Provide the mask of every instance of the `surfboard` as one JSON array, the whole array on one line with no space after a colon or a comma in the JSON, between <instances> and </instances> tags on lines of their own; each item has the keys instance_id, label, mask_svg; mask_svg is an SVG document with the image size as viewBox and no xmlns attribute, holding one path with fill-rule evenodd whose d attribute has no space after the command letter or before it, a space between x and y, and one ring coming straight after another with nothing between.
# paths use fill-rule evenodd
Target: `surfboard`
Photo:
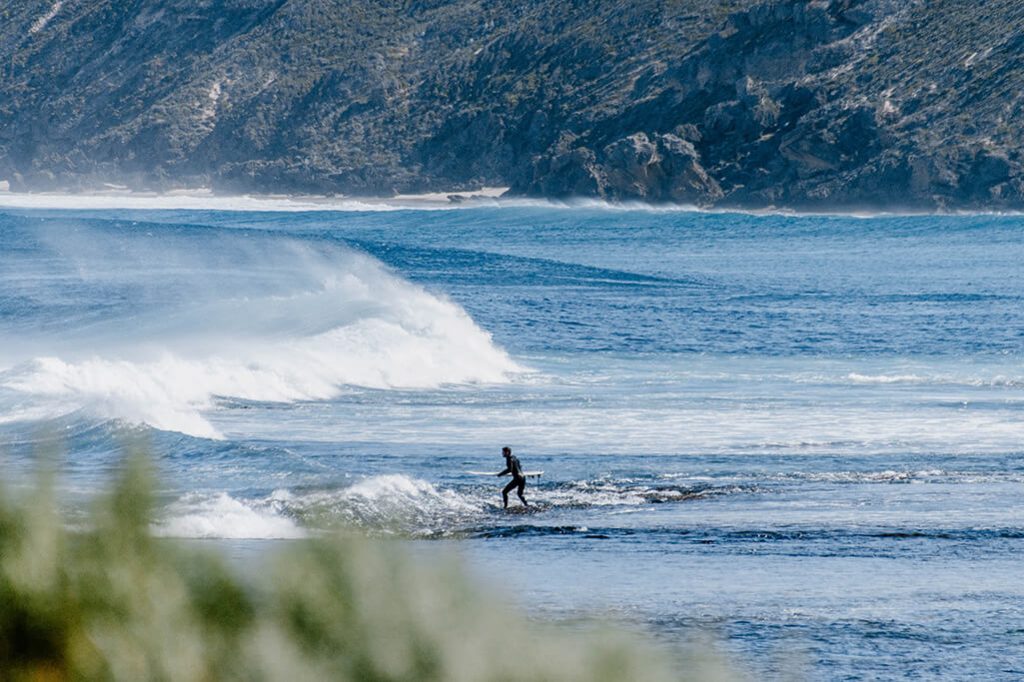
<instances>
[{"instance_id":1,"label":"surfboard","mask_svg":"<svg viewBox=\"0 0 1024 682\"><path fill-rule=\"evenodd\" d=\"M532 503L528 506L524 506L517 504L513 506L510 501L510 507L499 510L503 513L508 514L531 514L540 510Z\"/></svg>"},{"instance_id":2,"label":"surfboard","mask_svg":"<svg viewBox=\"0 0 1024 682\"><path fill-rule=\"evenodd\" d=\"M465 474L480 476L497 476L497 472L470 471L466 471ZM524 471L523 473L524 477L530 478L535 477L541 477L545 471L539 470L537 471ZM511 475L510 473L505 475Z\"/></svg>"}]
</instances>

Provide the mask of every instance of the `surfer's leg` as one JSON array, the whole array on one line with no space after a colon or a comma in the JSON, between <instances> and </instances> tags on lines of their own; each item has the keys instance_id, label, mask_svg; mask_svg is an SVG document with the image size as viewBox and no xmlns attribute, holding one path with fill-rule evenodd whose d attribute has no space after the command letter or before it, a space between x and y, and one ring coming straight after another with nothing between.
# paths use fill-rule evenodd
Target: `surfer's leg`
<instances>
[{"instance_id":1,"label":"surfer's leg","mask_svg":"<svg viewBox=\"0 0 1024 682\"><path fill-rule=\"evenodd\" d=\"M511 491L517 484L515 480L514 480L508 484L502 489L503 506L506 509L508 505L508 495Z\"/></svg>"},{"instance_id":2,"label":"surfer's leg","mask_svg":"<svg viewBox=\"0 0 1024 682\"><path fill-rule=\"evenodd\" d=\"M524 492L526 482L525 478L520 480L517 484L517 494L519 498L522 502L524 506L529 506L523 494Z\"/></svg>"}]
</instances>

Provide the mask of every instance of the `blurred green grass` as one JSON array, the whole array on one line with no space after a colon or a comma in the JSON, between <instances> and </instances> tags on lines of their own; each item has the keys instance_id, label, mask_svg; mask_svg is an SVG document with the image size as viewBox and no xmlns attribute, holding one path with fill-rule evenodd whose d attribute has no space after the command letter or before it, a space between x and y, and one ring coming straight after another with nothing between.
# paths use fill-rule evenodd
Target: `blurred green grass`
<instances>
[{"instance_id":1,"label":"blurred green grass","mask_svg":"<svg viewBox=\"0 0 1024 682\"><path fill-rule=\"evenodd\" d=\"M694 655L683 670L672 670L666 657L635 637L603 626L587 627L585 632L529 622L469 581L455 565L421 565L398 544L344 536L297 541L273 558L255 580L241 580L217 554L152 536L153 480L145 456L130 456L111 489L96 503L85 530L68 530L57 509L52 475L43 472L29 494L16 497L0 489L0 681L101 680L211 680L497 681L534 680L567 681L721 679L729 677L717 657Z\"/></svg>"}]
</instances>

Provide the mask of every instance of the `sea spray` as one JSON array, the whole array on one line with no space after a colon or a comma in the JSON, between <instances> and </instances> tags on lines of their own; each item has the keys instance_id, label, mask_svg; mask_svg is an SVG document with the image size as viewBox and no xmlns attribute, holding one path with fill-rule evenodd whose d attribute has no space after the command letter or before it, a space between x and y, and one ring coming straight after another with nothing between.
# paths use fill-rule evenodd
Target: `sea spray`
<instances>
[{"instance_id":1,"label":"sea spray","mask_svg":"<svg viewBox=\"0 0 1024 682\"><path fill-rule=\"evenodd\" d=\"M341 529L357 529L368 534L414 538L444 538L478 534L493 525L510 522L501 505L499 480L451 485L435 484L423 479L395 473L368 477L336 487L277 488L268 495L232 496L224 492L188 492L161 510L156 532L163 536L189 538L265 539L298 537ZM626 478L603 478L596 480L533 482L528 489L531 517L512 519L516 522L547 524L554 515L575 511L601 509L629 511L641 511L654 505L686 504L722 496L763 494L764 490L746 483L670 482L648 477Z\"/></svg>"},{"instance_id":2,"label":"sea spray","mask_svg":"<svg viewBox=\"0 0 1024 682\"><path fill-rule=\"evenodd\" d=\"M199 230L158 239L149 235L79 226L68 234L50 230L41 237L51 253L68 253L47 274L59 288L67 278L80 279L125 303L103 308L103 316L75 331L79 346L70 348L65 334L34 334L29 355L0 374L0 388L51 406L55 415L84 407L102 418L116 418L202 437L219 438L221 433L205 416L219 398L283 403L330 399L348 385L375 388L431 388L446 384L503 382L520 369L457 304L398 277L372 258L336 244L304 245L287 238L262 235L258 245L241 233L205 233Z\"/></svg>"},{"instance_id":3,"label":"sea spray","mask_svg":"<svg viewBox=\"0 0 1024 682\"><path fill-rule=\"evenodd\" d=\"M225 493L209 496L193 494L184 496L166 511L167 518L154 526L154 532L160 536L184 538L262 539L291 539L305 537L307 533L292 520L267 509L260 509L247 505Z\"/></svg>"}]
</instances>

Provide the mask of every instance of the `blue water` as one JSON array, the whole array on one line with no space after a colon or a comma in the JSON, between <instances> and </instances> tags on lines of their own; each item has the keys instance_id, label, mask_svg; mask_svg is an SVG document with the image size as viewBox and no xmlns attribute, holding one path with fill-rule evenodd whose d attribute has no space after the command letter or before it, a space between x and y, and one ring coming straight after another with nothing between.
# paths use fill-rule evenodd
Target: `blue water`
<instances>
[{"instance_id":1,"label":"blue water","mask_svg":"<svg viewBox=\"0 0 1024 682\"><path fill-rule=\"evenodd\" d=\"M67 452L61 461L69 514L105 485L125 444L142 443L155 453L163 479L159 532L172 536L257 541L298 537L341 525L406 538L417 551L463 554L472 571L540 618L603 614L645 627L671 646L709 631L725 654L752 677L1010 679L1023 677L1024 591L1019 555L1024 546L1024 218L1009 216L838 217L725 214L517 204L451 209L263 211L224 210L0 208L0 443L10 486L22 485L37 452L57 434ZM467 473L501 469L500 447L506 444L543 477L527 487L532 512L501 512L498 480Z\"/></svg>"}]
</instances>

